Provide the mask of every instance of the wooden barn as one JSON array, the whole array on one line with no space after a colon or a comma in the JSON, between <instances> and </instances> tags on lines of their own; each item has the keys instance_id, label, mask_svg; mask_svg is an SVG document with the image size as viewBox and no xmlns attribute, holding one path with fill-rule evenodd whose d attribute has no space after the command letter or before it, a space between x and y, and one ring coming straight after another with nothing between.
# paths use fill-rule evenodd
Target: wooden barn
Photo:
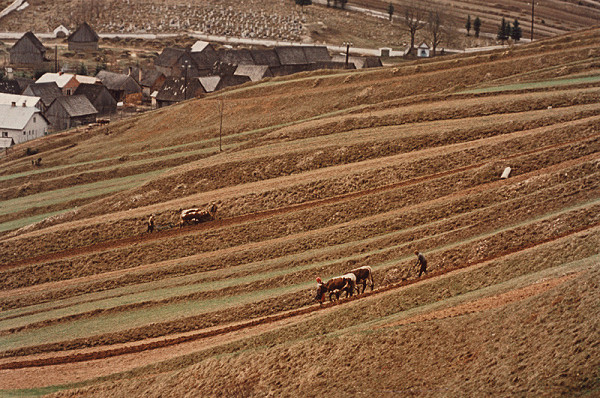
<instances>
[{"instance_id":1,"label":"wooden barn","mask_svg":"<svg viewBox=\"0 0 600 398\"><path fill-rule=\"evenodd\" d=\"M198 77L185 79L185 77L167 77L167 78L163 85L157 93L155 98L158 108L174 104L181 101L201 96L206 93L201 84Z\"/></svg>"},{"instance_id":2,"label":"wooden barn","mask_svg":"<svg viewBox=\"0 0 600 398\"><path fill-rule=\"evenodd\" d=\"M52 102L58 97L63 95L61 90L55 82L49 82L45 83L32 83L23 91L23 95L39 97L41 98L42 107L42 111L45 112Z\"/></svg>"},{"instance_id":3,"label":"wooden barn","mask_svg":"<svg viewBox=\"0 0 600 398\"><path fill-rule=\"evenodd\" d=\"M62 96L55 99L46 112L46 116L55 130L62 130L82 125L93 123L96 121L97 111L90 101L83 95L72 95L70 96Z\"/></svg>"},{"instance_id":4,"label":"wooden barn","mask_svg":"<svg viewBox=\"0 0 600 398\"><path fill-rule=\"evenodd\" d=\"M43 64L45 60L46 49L38 38L31 32L27 32L9 49L10 57L10 64L15 65L22 65L37 66Z\"/></svg>"},{"instance_id":5,"label":"wooden barn","mask_svg":"<svg viewBox=\"0 0 600 398\"><path fill-rule=\"evenodd\" d=\"M113 97L118 102L128 102L132 103L141 101L142 88L131 75L117 73L101 70L96 76L108 90ZM137 101L131 98L135 95L140 96Z\"/></svg>"},{"instance_id":6,"label":"wooden barn","mask_svg":"<svg viewBox=\"0 0 600 398\"><path fill-rule=\"evenodd\" d=\"M71 51L94 51L98 49L99 36L96 33L85 21L67 39L68 45L68 49Z\"/></svg>"},{"instance_id":7,"label":"wooden barn","mask_svg":"<svg viewBox=\"0 0 600 398\"><path fill-rule=\"evenodd\" d=\"M172 76L186 76L191 77L198 76L199 72L197 64L194 60L191 53L187 49L172 47L166 47L154 61L155 70L156 69L167 77Z\"/></svg>"},{"instance_id":8,"label":"wooden barn","mask_svg":"<svg viewBox=\"0 0 600 398\"><path fill-rule=\"evenodd\" d=\"M104 85L100 84L89 84L85 83L79 85L75 91L74 95L85 95L97 111L99 116L109 115L116 112L117 108L117 102Z\"/></svg>"}]
</instances>

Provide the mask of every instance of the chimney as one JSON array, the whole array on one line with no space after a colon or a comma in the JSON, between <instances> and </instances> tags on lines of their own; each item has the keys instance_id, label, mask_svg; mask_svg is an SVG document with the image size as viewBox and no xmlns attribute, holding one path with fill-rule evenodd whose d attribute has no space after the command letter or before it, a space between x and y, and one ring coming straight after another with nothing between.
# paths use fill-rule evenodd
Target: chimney
<instances>
[{"instance_id":1,"label":"chimney","mask_svg":"<svg viewBox=\"0 0 600 398\"><path fill-rule=\"evenodd\" d=\"M16 102L12 101L14 102L11 102L11 106L14 107L16 107Z\"/></svg>"}]
</instances>

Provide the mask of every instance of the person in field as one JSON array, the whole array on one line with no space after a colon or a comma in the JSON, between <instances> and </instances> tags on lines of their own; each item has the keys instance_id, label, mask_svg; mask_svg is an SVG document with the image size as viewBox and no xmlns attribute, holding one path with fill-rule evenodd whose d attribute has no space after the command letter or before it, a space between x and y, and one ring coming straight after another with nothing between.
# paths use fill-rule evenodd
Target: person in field
<instances>
[{"instance_id":1,"label":"person in field","mask_svg":"<svg viewBox=\"0 0 600 398\"><path fill-rule=\"evenodd\" d=\"M422 274L427 272L426 267L427 269L427 261L423 254L421 253L417 250L415 250L415 254L417 257L417 261L415 265L420 267L418 277L421 277Z\"/></svg>"},{"instance_id":2,"label":"person in field","mask_svg":"<svg viewBox=\"0 0 600 398\"><path fill-rule=\"evenodd\" d=\"M154 218L154 214L152 214L149 218L147 222L147 231L148 233L152 233L154 231L155 227Z\"/></svg>"}]
</instances>

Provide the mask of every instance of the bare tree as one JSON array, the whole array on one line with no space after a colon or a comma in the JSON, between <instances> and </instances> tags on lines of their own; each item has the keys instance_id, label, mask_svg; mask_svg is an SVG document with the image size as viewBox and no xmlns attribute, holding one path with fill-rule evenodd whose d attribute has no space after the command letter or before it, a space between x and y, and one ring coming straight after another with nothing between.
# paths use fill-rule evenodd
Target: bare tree
<instances>
[{"instance_id":1,"label":"bare tree","mask_svg":"<svg viewBox=\"0 0 600 398\"><path fill-rule=\"evenodd\" d=\"M425 19L426 14L424 10L420 8L414 3L408 3L404 8L404 24L406 28L410 35L411 41L409 51L408 49L408 54L412 54L413 50L415 46L415 36L418 31L424 28L426 24Z\"/></svg>"},{"instance_id":2,"label":"bare tree","mask_svg":"<svg viewBox=\"0 0 600 398\"><path fill-rule=\"evenodd\" d=\"M433 56L435 56L437 49L442 42L447 41L448 38L452 29L450 25L450 18L439 9L435 8L428 13L426 29L427 27L428 37L431 42Z\"/></svg>"}]
</instances>

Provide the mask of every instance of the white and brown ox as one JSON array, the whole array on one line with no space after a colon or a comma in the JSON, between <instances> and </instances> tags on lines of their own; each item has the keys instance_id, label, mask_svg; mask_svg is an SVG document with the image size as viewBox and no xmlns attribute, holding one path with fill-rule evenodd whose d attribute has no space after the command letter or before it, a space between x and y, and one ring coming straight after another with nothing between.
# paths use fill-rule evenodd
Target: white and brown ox
<instances>
[{"instance_id":1,"label":"white and brown ox","mask_svg":"<svg viewBox=\"0 0 600 398\"><path fill-rule=\"evenodd\" d=\"M317 277L318 286L315 299L321 303L323 303L326 293L329 293L329 300L333 301L332 297L335 295L338 300L342 292L346 291L346 297L352 296L354 291L356 288L356 275L349 273L342 276L333 278L326 283L322 283L321 279Z\"/></svg>"},{"instance_id":2,"label":"white and brown ox","mask_svg":"<svg viewBox=\"0 0 600 398\"><path fill-rule=\"evenodd\" d=\"M192 223L194 224L212 220L214 219L217 210L217 206L213 203L205 208L206 209L193 208L181 210L180 215L179 228L183 227L185 224Z\"/></svg>"},{"instance_id":3,"label":"white and brown ox","mask_svg":"<svg viewBox=\"0 0 600 398\"><path fill-rule=\"evenodd\" d=\"M366 288L368 282L372 292L374 288L374 280L372 274L372 268L369 266L362 266L349 272L356 276L356 289L358 294L364 293ZM360 290L360 285L361 281L363 286L362 293Z\"/></svg>"}]
</instances>

